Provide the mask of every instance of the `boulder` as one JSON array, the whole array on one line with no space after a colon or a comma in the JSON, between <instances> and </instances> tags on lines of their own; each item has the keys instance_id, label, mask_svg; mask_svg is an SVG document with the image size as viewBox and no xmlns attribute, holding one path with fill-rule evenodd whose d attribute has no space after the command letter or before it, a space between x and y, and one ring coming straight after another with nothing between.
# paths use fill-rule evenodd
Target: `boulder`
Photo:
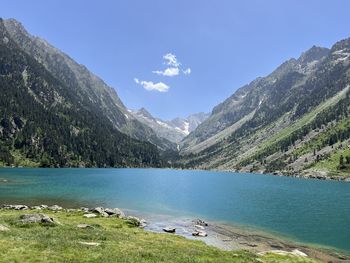
<instances>
[{"instance_id":1,"label":"boulder","mask_svg":"<svg viewBox=\"0 0 350 263\"><path fill-rule=\"evenodd\" d=\"M91 212L99 214L101 214L105 212L104 208L100 207L95 207L97 208L93 208L92 207Z\"/></svg>"},{"instance_id":2,"label":"boulder","mask_svg":"<svg viewBox=\"0 0 350 263\"><path fill-rule=\"evenodd\" d=\"M124 218L125 216L124 212L118 208L112 208L114 209L107 208L103 211L105 212L110 216L115 216L120 218Z\"/></svg>"},{"instance_id":3,"label":"boulder","mask_svg":"<svg viewBox=\"0 0 350 263\"><path fill-rule=\"evenodd\" d=\"M18 210L27 210L30 208L28 206L24 205L13 205L12 204L11 209Z\"/></svg>"},{"instance_id":4,"label":"boulder","mask_svg":"<svg viewBox=\"0 0 350 263\"><path fill-rule=\"evenodd\" d=\"M40 205L40 208L43 209L48 209L48 206L46 205L42 205L44 204Z\"/></svg>"},{"instance_id":5,"label":"boulder","mask_svg":"<svg viewBox=\"0 0 350 263\"><path fill-rule=\"evenodd\" d=\"M31 209L34 210L42 210L42 207L40 206L32 206Z\"/></svg>"},{"instance_id":6,"label":"boulder","mask_svg":"<svg viewBox=\"0 0 350 263\"><path fill-rule=\"evenodd\" d=\"M109 214L105 212L102 212L100 215L100 216L105 217L109 217Z\"/></svg>"},{"instance_id":7,"label":"boulder","mask_svg":"<svg viewBox=\"0 0 350 263\"><path fill-rule=\"evenodd\" d=\"M163 228L163 231L169 233L175 233L176 232L176 228L170 227L167 227Z\"/></svg>"},{"instance_id":8,"label":"boulder","mask_svg":"<svg viewBox=\"0 0 350 263\"><path fill-rule=\"evenodd\" d=\"M147 220L141 219L133 216L129 216L126 218L132 225L143 228L144 227L145 227L147 222L145 221Z\"/></svg>"},{"instance_id":9,"label":"boulder","mask_svg":"<svg viewBox=\"0 0 350 263\"><path fill-rule=\"evenodd\" d=\"M24 214L20 216L20 222L25 223L42 223L55 225L56 224L60 224L56 219L52 218L45 214Z\"/></svg>"},{"instance_id":10,"label":"boulder","mask_svg":"<svg viewBox=\"0 0 350 263\"><path fill-rule=\"evenodd\" d=\"M196 219L198 220L194 220L195 225L204 226L208 226L208 223L200 219Z\"/></svg>"},{"instance_id":11,"label":"boulder","mask_svg":"<svg viewBox=\"0 0 350 263\"><path fill-rule=\"evenodd\" d=\"M205 237L207 236L207 233L203 231L198 230L194 230L196 231L192 232L192 236Z\"/></svg>"},{"instance_id":12,"label":"boulder","mask_svg":"<svg viewBox=\"0 0 350 263\"><path fill-rule=\"evenodd\" d=\"M88 212L89 210L89 208L83 207L81 207L80 210L84 212Z\"/></svg>"},{"instance_id":13,"label":"boulder","mask_svg":"<svg viewBox=\"0 0 350 263\"><path fill-rule=\"evenodd\" d=\"M63 209L62 207L57 205L54 205L47 208L48 209L52 211L59 211Z\"/></svg>"},{"instance_id":14,"label":"boulder","mask_svg":"<svg viewBox=\"0 0 350 263\"><path fill-rule=\"evenodd\" d=\"M90 213L88 214L84 214L83 217L86 218L94 218L98 216L95 214Z\"/></svg>"}]
</instances>

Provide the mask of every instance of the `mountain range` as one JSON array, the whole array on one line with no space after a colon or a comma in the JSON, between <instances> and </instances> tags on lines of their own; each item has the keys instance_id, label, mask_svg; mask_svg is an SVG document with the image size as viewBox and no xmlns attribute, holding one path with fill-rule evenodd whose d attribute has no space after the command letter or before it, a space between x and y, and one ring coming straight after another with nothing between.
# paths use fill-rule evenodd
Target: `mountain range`
<instances>
[{"instance_id":1,"label":"mountain range","mask_svg":"<svg viewBox=\"0 0 350 263\"><path fill-rule=\"evenodd\" d=\"M338 177L348 174L350 161L349 141L350 135L350 98L349 94L350 78L350 39L345 39L334 44L331 49L314 46L303 54L297 59L292 58L282 64L268 76L257 78L247 85L240 88L230 97L212 109L211 116L198 126L196 130L184 139L181 143L181 157L179 164L184 167L191 168L226 170L233 171L269 173L318 177Z\"/></svg>"},{"instance_id":2,"label":"mountain range","mask_svg":"<svg viewBox=\"0 0 350 263\"><path fill-rule=\"evenodd\" d=\"M314 46L296 58L288 59L267 76L258 78L238 89L228 98L214 108L210 114L200 113L168 121L152 116L146 109L130 110L121 101L115 90L86 68L41 38L30 35L20 23L14 19L0 20L0 114L0 165L59 167L83 166L112 167L152 167L173 166L192 169L207 169L337 178L342 177L350 172L350 94L350 39L344 39L334 44L330 49Z\"/></svg>"},{"instance_id":3,"label":"mountain range","mask_svg":"<svg viewBox=\"0 0 350 263\"><path fill-rule=\"evenodd\" d=\"M1 62L0 66L1 98L0 142L1 152L0 160L8 165L55 166L59 167L72 166L161 166L160 150L175 149L176 145L164 139L158 137L151 128L136 120L127 110L117 95L114 89L108 86L98 77L44 40L30 35L19 22L13 19L4 20L0 19L0 36Z\"/></svg>"},{"instance_id":4,"label":"mountain range","mask_svg":"<svg viewBox=\"0 0 350 263\"><path fill-rule=\"evenodd\" d=\"M209 117L209 114L203 113L203 112L190 115L186 118L180 118L180 117L167 121L162 120L159 118L153 117L144 107L136 111L129 110L133 115L137 119L141 122L148 126L152 128L159 137L164 138L174 143L178 143L197 128L199 124Z\"/></svg>"}]
</instances>

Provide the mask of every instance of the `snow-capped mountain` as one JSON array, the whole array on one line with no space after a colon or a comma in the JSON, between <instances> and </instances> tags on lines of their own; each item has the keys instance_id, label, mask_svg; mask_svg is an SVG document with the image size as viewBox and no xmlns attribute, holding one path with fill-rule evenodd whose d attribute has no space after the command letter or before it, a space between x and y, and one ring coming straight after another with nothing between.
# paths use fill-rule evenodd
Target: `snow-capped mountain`
<instances>
[{"instance_id":1,"label":"snow-capped mountain","mask_svg":"<svg viewBox=\"0 0 350 263\"><path fill-rule=\"evenodd\" d=\"M172 120L168 121L160 120L162 119L154 117L144 108L137 110L129 110L129 112L133 114L133 116L141 122L147 125L153 129L159 137L165 138L170 141L178 143L179 142L197 128L197 126L210 116L209 114L203 113L199 113L193 114L185 118L176 118Z\"/></svg>"}]
</instances>

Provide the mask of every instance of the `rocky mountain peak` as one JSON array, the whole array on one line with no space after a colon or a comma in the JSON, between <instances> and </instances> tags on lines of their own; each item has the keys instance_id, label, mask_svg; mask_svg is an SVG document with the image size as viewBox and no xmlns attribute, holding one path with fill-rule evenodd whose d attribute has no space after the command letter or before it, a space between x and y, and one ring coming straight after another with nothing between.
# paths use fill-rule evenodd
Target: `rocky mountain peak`
<instances>
[{"instance_id":1,"label":"rocky mountain peak","mask_svg":"<svg viewBox=\"0 0 350 263\"><path fill-rule=\"evenodd\" d=\"M314 45L308 50L302 53L298 60L297 60L299 64L304 65L305 65L314 61L319 61L323 58L328 55L330 51L328 48L320 47Z\"/></svg>"},{"instance_id":2,"label":"rocky mountain peak","mask_svg":"<svg viewBox=\"0 0 350 263\"><path fill-rule=\"evenodd\" d=\"M150 119L154 119L154 117L143 107L141 108L137 111L137 114L142 115L142 116Z\"/></svg>"}]
</instances>

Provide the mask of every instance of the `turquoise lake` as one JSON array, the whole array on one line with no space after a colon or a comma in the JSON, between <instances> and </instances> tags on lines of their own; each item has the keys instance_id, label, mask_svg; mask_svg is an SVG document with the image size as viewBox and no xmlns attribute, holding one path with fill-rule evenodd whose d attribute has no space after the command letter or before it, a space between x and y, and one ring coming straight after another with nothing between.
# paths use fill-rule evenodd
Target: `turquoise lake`
<instances>
[{"instance_id":1,"label":"turquoise lake","mask_svg":"<svg viewBox=\"0 0 350 263\"><path fill-rule=\"evenodd\" d=\"M243 174L200 171L182 171L166 169L12 169L0 169L0 204L58 204L66 207L95 206L118 207L143 212L176 216L188 216L199 217L209 220L254 227L298 241L332 247L343 250L350 251L350 183L333 181L325 181L253 174Z\"/></svg>"}]
</instances>

